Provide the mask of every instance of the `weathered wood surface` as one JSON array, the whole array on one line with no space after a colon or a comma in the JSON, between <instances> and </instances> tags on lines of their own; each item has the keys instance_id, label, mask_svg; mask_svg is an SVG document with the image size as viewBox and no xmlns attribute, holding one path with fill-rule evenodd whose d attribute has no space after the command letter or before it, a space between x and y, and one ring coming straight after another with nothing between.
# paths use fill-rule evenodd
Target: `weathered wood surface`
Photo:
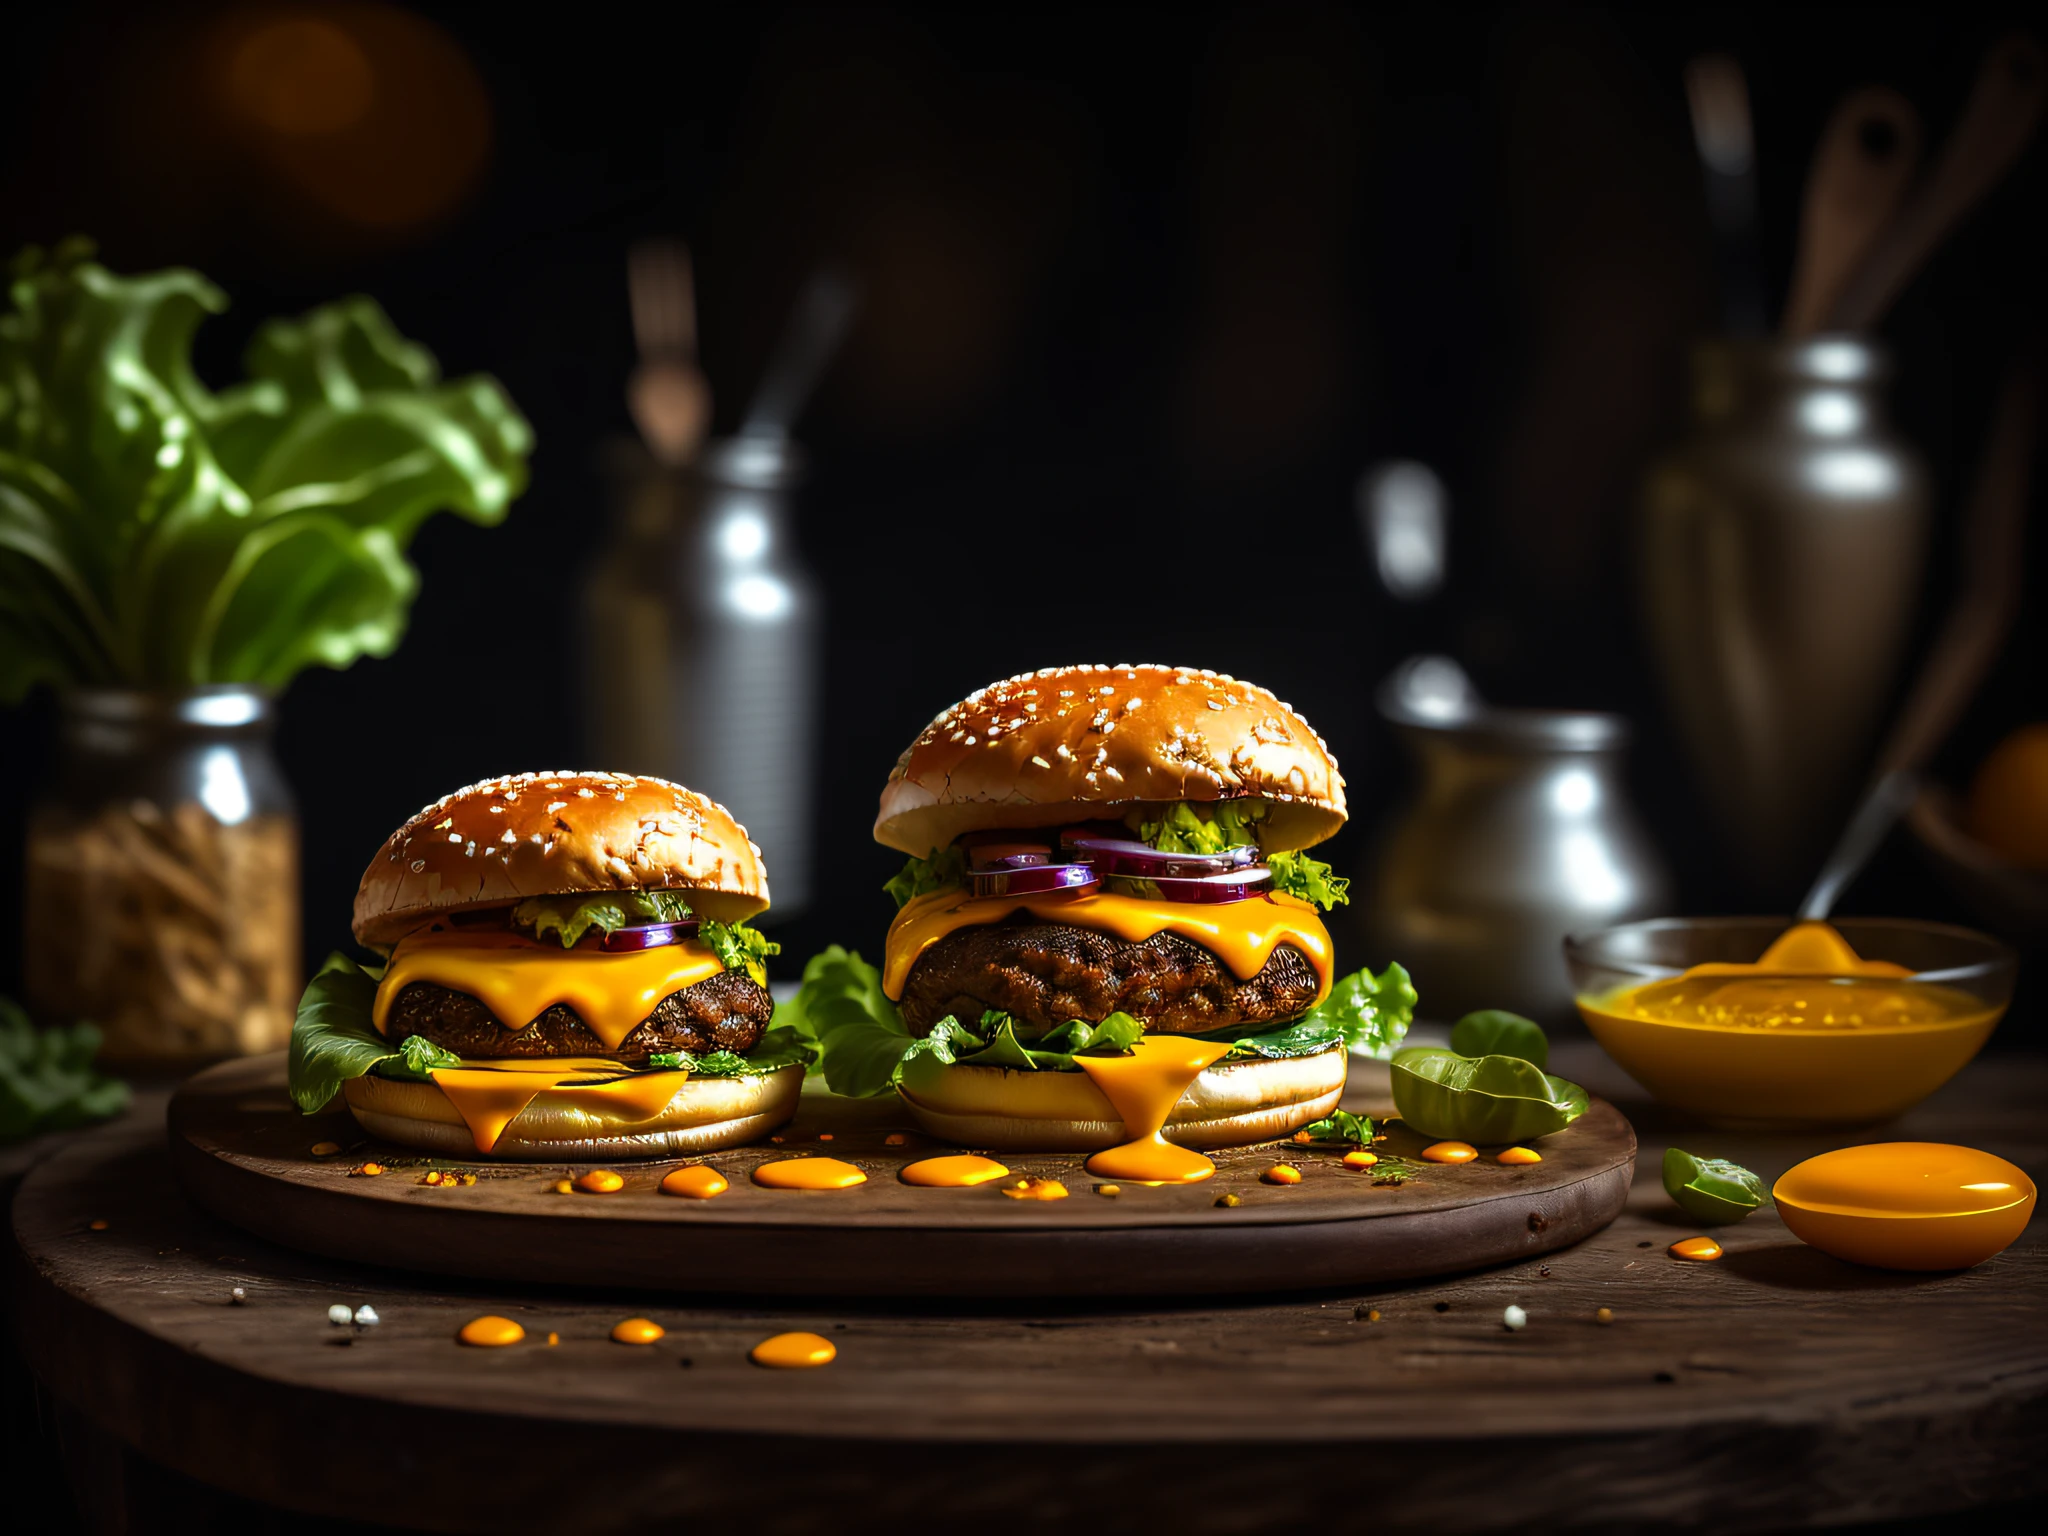
<instances>
[{"instance_id":1,"label":"weathered wood surface","mask_svg":"<svg viewBox=\"0 0 2048 1536\"><path fill-rule=\"evenodd\" d=\"M1626 1201L1636 1140L1624 1117L1603 1100L1567 1130L1544 1139L1539 1165L1425 1165L1399 1186L1341 1166L1338 1153L1285 1145L1219 1151L1215 1177L1190 1187L1124 1185L1105 1198L1076 1154L1002 1154L1014 1177L1058 1178L1072 1193L1053 1203L1007 1198L995 1184L950 1191L906 1186L896 1176L905 1163L953 1149L922 1136L895 1103L810 1095L780 1141L705 1156L730 1179L730 1191L711 1201L673 1199L656 1188L675 1161L620 1166L628 1185L612 1195L559 1194L557 1184L584 1168L423 1158L365 1137L345 1111L304 1118L284 1098L279 1055L211 1068L180 1090L169 1110L174 1169L189 1195L235 1225L297 1249L401 1268L480 1278L686 1291L1007 1297L1209 1294L1375 1283L1472 1269L1553 1251L1607 1225ZM795 1155L828 1155L861 1167L869 1181L845 1191L761 1190L748 1181L758 1163ZM1426 1140L1396 1126L1378 1151L1414 1160ZM1270 1186L1259 1177L1283 1156L1304 1174L1300 1185ZM421 1185L426 1170L474 1171L475 1185ZM351 1173L369 1159L390 1170L373 1178ZM1385 1078L1380 1071L1355 1098L1362 1107ZM331 1140L345 1151L317 1158L309 1148Z\"/></svg>"},{"instance_id":2,"label":"weathered wood surface","mask_svg":"<svg viewBox=\"0 0 2048 1536\"><path fill-rule=\"evenodd\" d=\"M1750 1531L1950 1510L2048 1493L2048 1251L2039 1222L2003 1256L1961 1275L1908 1276L1851 1268L1796 1243L1768 1209L1723 1235L1729 1257L1709 1266L1668 1260L1664 1246L1691 1231L1663 1197L1655 1168L1672 1127L1590 1057L1567 1054L1558 1067L1621 1100L1645 1141L1627 1211L1610 1227L1568 1250L1447 1281L1183 1305L650 1299L644 1294L423 1280L283 1251L193 1210L171 1184L159 1130L135 1123L85 1136L32 1172L16 1201L19 1307L29 1361L63 1399L162 1464L283 1507L454 1530L673 1530L694 1521L772 1531L1019 1529L1061 1520L1194 1531L1267 1531L1338 1519L1382 1533L1631 1527ZM1681 1131L1680 1144L1744 1161L1767 1177L1825 1147L1878 1138L1966 1141L2048 1174L2048 1060L2006 1058L1977 1064L1916 1113L1875 1135L1818 1137ZM788 1327L826 1333L841 1357L819 1372L769 1373L747 1363L751 1344ZM522 1320L530 1341L496 1352L458 1346L456 1328L487 1310ZM670 1330L647 1349L608 1343L612 1323L637 1313ZM325 1321L332 1302L374 1303L384 1321L359 1335ZM1524 1331L1502 1328L1508 1303L1528 1310Z\"/></svg>"}]
</instances>

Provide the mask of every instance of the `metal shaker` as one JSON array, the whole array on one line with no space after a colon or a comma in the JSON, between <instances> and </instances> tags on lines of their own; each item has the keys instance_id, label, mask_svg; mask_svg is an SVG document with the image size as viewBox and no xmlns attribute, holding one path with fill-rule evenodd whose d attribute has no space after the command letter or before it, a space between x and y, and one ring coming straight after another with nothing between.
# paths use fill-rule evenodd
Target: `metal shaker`
<instances>
[{"instance_id":1,"label":"metal shaker","mask_svg":"<svg viewBox=\"0 0 2048 1536\"><path fill-rule=\"evenodd\" d=\"M622 448L618 472L619 524L583 591L589 741L601 765L670 777L727 805L760 847L770 876L774 918L794 914L810 901L813 870L816 734L822 635L819 588L794 547L791 504L802 477L802 453L787 436L777 432L715 441L687 469L662 471L644 455Z\"/></svg>"},{"instance_id":2,"label":"metal shaker","mask_svg":"<svg viewBox=\"0 0 2048 1536\"><path fill-rule=\"evenodd\" d=\"M1627 799L1622 778L1628 723L1613 714L1497 708L1485 704L1448 657L1422 656L1403 664L1379 690L1376 706L1413 756L1421 779L1415 795L1387 835L1374 872L1364 919L1370 954L1399 959L1414 978L1427 1017L1449 1021L1477 1008L1503 1008L1552 1022L1572 1015L1571 988L1560 948L1564 935L1669 911L1673 890L1666 869Z\"/></svg>"},{"instance_id":3,"label":"metal shaker","mask_svg":"<svg viewBox=\"0 0 2048 1536\"><path fill-rule=\"evenodd\" d=\"M1695 350L1691 429L1648 473L1642 500L1638 595L1670 708L1728 845L1761 894L1789 897L1818 864L1862 775L1911 622L1927 537L1929 481L1919 457L1891 430L1882 406L1888 366L1880 348L1858 337L1818 336L1795 342L1713 340Z\"/></svg>"}]
</instances>

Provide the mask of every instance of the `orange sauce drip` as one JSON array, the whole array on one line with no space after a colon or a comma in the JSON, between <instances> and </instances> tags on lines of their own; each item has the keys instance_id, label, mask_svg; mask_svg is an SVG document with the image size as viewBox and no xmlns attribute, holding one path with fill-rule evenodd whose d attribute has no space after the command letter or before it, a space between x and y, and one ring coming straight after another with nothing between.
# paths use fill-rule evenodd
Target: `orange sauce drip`
<instances>
[{"instance_id":1,"label":"orange sauce drip","mask_svg":"<svg viewBox=\"0 0 2048 1536\"><path fill-rule=\"evenodd\" d=\"M1074 1058L1122 1118L1129 1141L1093 1155L1085 1163L1086 1170L1100 1177L1148 1183L1190 1183L1211 1177L1216 1167L1202 1154L1168 1143L1161 1131L1176 1102L1201 1073L1230 1052L1227 1044L1185 1040L1172 1036L1148 1035L1135 1042L1129 1055Z\"/></svg>"},{"instance_id":2,"label":"orange sauce drip","mask_svg":"<svg viewBox=\"0 0 2048 1536\"><path fill-rule=\"evenodd\" d=\"M607 1194L617 1192L623 1188L625 1182L622 1176L612 1170L590 1170L576 1177L573 1182L574 1188L585 1193Z\"/></svg>"},{"instance_id":3,"label":"orange sauce drip","mask_svg":"<svg viewBox=\"0 0 2048 1536\"><path fill-rule=\"evenodd\" d=\"M1043 920L1101 930L1133 943L1163 932L1173 932L1211 950L1242 980L1256 976L1279 944L1291 944L1306 956L1319 976L1319 999L1328 993L1332 981L1333 948L1316 907L1289 895L1272 895L1225 903L1172 902L1097 892L973 898L949 888L911 901L896 915L885 942L883 990L892 999L900 999L911 968L927 948L958 929L996 923L1021 911Z\"/></svg>"},{"instance_id":4,"label":"orange sauce drip","mask_svg":"<svg viewBox=\"0 0 2048 1536\"><path fill-rule=\"evenodd\" d=\"M1425 1160L1447 1164L1463 1164L1474 1160L1478 1155L1477 1150L1470 1144L1458 1141L1445 1141L1432 1144L1423 1150L1421 1155Z\"/></svg>"},{"instance_id":5,"label":"orange sauce drip","mask_svg":"<svg viewBox=\"0 0 2048 1536\"><path fill-rule=\"evenodd\" d=\"M831 1363L836 1357L836 1348L831 1341L815 1333L803 1332L789 1332L773 1336L758 1343L750 1352L750 1358L758 1365L780 1369L799 1369L819 1367Z\"/></svg>"},{"instance_id":6,"label":"orange sauce drip","mask_svg":"<svg viewBox=\"0 0 2048 1536\"><path fill-rule=\"evenodd\" d=\"M1702 1236L1681 1239L1669 1246L1669 1252L1674 1258L1703 1262L1716 1260L1723 1256L1723 1248L1714 1239Z\"/></svg>"},{"instance_id":7,"label":"orange sauce drip","mask_svg":"<svg viewBox=\"0 0 2048 1536\"><path fill-rule=\"evenodd\" d=\"M835 1190L849 1188L865 1182L867 1176L859 1168L840 1160L820 1157L788 1159L764 1163L754 1169L752 1177L754 1183L765 1188L801 1190Z\"/></svg>"},{"instance_id":8,"label":"orange sauce drip","mask_svg":"<svg viewBox=\"0 0 2048 1536\"><path fill-rule=\"evenodd\" d=\"M1688 968L1685 976L1724 975L1872 976L1898 979L1912 974L1909 968L1891 962L1863 960L1831 924L1821 921L1799 922L1782 934L1755 963L1711 962Z\"/></svg>"},{"instance_id":9,"label":"orange sauce drip","mask_svg":"<svg viewBox=\"0 0 2048 1536\"><path fill-rule=\"evenodd\" d=\"M1264 1170L1260 1175L1262 1182L1274 1185L1298 1185L1302 1178L1300 1170L1295 1166L1286 1164L1275 1164Z\"/></svg>"},{"instance_id":10,"label":"orange sauce drip","mask_svg":"<svg viewBox=\"0 0 2048 1536\"><path fill-rule=\"evenodd\" d=\"M467 931L429 931L406 937L395 949L373 1005L373 1022L382 1033L393 1001L409 984L426 981L478 997L507 1030L519 1030L557 1003L570 1005L608 1050L617 1050L627 1035L669 994L722 973L723 965L708 947L693 940L636 952L609 953L584 949L570 950L515 934Z\"/></svg>"},{"instance_id":11,"label":"orange sauce drip","mask_svg":"<svg viewBox=\"0 0 2048 1536\"><path fill-rule=\"evenodd\" d=\"M974 1186L1007 1176L1010 1170L999 1162L978 1155L963 1154L929 1158L910 1163L901 1170L900 1177L903 1183L919 1187L950 1188Z\"/></svg>"},{"instance_id":12,"label":"orange sauce drip","mask_svg":"<svg viewBox=\"0 0 2048 1536\"><path fill-rule=\"evenodd\" d=\"M729 1181L714 1168L702 1164L686 1166L673 1170L662 1179L659 1187L664 1194L693 1199L711 1199L723 1193L729 1188Z\"/></svg>"},{"instance_id":13,"label":"orange sauce drip","mask_svg":"<svg viewBox=\"0 0 2048 1536\"><path fill-rule=\"evenodd\" d=\"M1038 1201L1050 1201L1070 1198L1070 1193L1064 1184L1057 1180L1037 1177L1020 1180L1015 1186L1003 1188L1002 1193L1011 1199Z\"/></svg>"},{"instance_id":14,"label":"orange sauce drip","mask_svg":"<svg viewBox=\"0 0 2048 1536\"><path fill-rule=\"evenodd\" d=\"M681 1070L640 1072L606 1081L589 1081L594 1072L621 1072L618 1064L592 1060L517 1060L478 1067L434 1069L431 1076L464 1120L480 1153L490 1153L513 1120L544 1092L571 1092L582 1107L611 1123L628 1126L651 1120L665 1109L689 1077Z\"/></svg>"},{"instance_id":15,"label":"orange sauce drip","mask_svg":"<svg viewBox=\"0 0 2048 1536\"><path fill-rule=\"evenodd\" d=\"M1495 1161L1500 1164L1514 1166L1531 1165L1542 1162L1542 1156L1531 1148L1515 1146L1507 1148L1496 1154Z\"/></svg>"},{"instance_id":16,"label":"orange sauce drip","mask_svg":"<svg viewBox=\"0 0 2048 1536\"><path fill-rule=\"evenodd\" d=\"M1354 1170L1369 1168L1377 1164L1379 1160L1377 1155L1369 1151L1355 1150L1345 1154L1342 1159L1343 1166Z\"/></svg>"},{"instance_id":17,"label":"orange sauce drip","mask_svg":"<svg viewBox=\"0 0 2048 1536\"><path fill-rule=\"evenodd\" d=\"M665 1330L659 1325L646 1318L635 1317L618 1322L609 1333L614 1342L631 1345L650 1345L665 1336Z\"/></svg>"},{"instance_id":18,"label":"orange sauce drip","mask_svg":"<svg viewBox=\"0 0 2048 1536\"><path fill-rule=\"evenodd\" d=\"M502 1347L518 1343L525 1338L525 1331L517 1322L498 1315L484 1315L470 1321L459 1330L458 1337L463 1344L481 1347Z\"/></svg>"}]
</instances>

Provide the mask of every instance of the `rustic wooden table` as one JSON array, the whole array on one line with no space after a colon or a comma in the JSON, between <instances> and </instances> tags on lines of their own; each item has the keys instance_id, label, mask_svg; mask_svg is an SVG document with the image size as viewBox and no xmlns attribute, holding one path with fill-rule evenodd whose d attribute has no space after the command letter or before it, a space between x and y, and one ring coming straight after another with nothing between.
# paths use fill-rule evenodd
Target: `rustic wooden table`
<instances>
[{"instance_id":1,"label":"rustic wooden table","mask_svg":"<svg viewBox=\"0 0 2048 1536\"><path fill-rule=\"evenodd\" d=\"M1965 1274L1914 1276L1851 1268L1797 1243L1768 1209L1723 1235L1728 1257L1706 1266L1668 1259L1665 1246L1693 1230L1662 1195L1657 1162L1669 1141L1743 1161L1769 1179L1811 1152L1861 1139L1966 1141L2048 1174L2048 1059L2009 1056L1981 1062L1907 1118L1873 1136L1727 1134L1674 1125L1587 1046L1564 1046L1556 1068L1620 1102L1644 1142L1629 1208L1612 1226L1572 1248L1474 1275L1372 1289L1173 1303L976 1304L728 1297L711 1302L412 1277L286 1252L198 1213L171 1184L161 1120L144 1115L74 1140L30 1172L15 1201L17 1315L26 1359L68 1410L178 1473L288 1511L450 1530L640 1530L700 1520L775 1530L1022 1528L1061 1519L1227 1531L1301 1528L1334 1518L1378 1532L1667 1526L1696 1530L1777 1529L2006 1505L2048 1493L2048 1250L2040 1221L2007 1253ZM785 1328L827 1334L840 1358L822 1371L770 1372L748 1364L749 1346ZM521 1320L528 1344L481 1351L454 1342L460 1323L487 1311ZM668 1330L651 1348L609 1343L611 1325L638 1313ZM364 1331L328 1324L332 1303L374 1304L383 1321ZM1508 1304L1527 1310L1524 1330L1502 1326Z\"/></svg>"}]
</instances>

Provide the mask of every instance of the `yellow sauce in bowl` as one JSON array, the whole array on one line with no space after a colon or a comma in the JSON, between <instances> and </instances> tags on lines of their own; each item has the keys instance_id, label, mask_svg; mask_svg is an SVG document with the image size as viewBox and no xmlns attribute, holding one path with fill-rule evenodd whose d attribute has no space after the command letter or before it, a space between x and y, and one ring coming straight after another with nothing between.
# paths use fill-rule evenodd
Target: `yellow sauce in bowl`
<instances>
[{"instance_id":1,"label":"yellow sauce in bowl","mask_svg":"<svg viewBox=\"0 0 2048 1536\"><path fill-rule=\"evenodd\" d=\"M1827 923L1807 923L1793 927L1754 964L1713 963L1693 967L1683 974L1576 1001L1581 1015L1604 1050L1660 1101L1718 1124L1793 1127L1872 1123L1902 1112L1949 1080L1982 1046L2005 1009L1956 988L1919 981L1903 966L1861 959Z\"/></svg>"}]
</instances>

